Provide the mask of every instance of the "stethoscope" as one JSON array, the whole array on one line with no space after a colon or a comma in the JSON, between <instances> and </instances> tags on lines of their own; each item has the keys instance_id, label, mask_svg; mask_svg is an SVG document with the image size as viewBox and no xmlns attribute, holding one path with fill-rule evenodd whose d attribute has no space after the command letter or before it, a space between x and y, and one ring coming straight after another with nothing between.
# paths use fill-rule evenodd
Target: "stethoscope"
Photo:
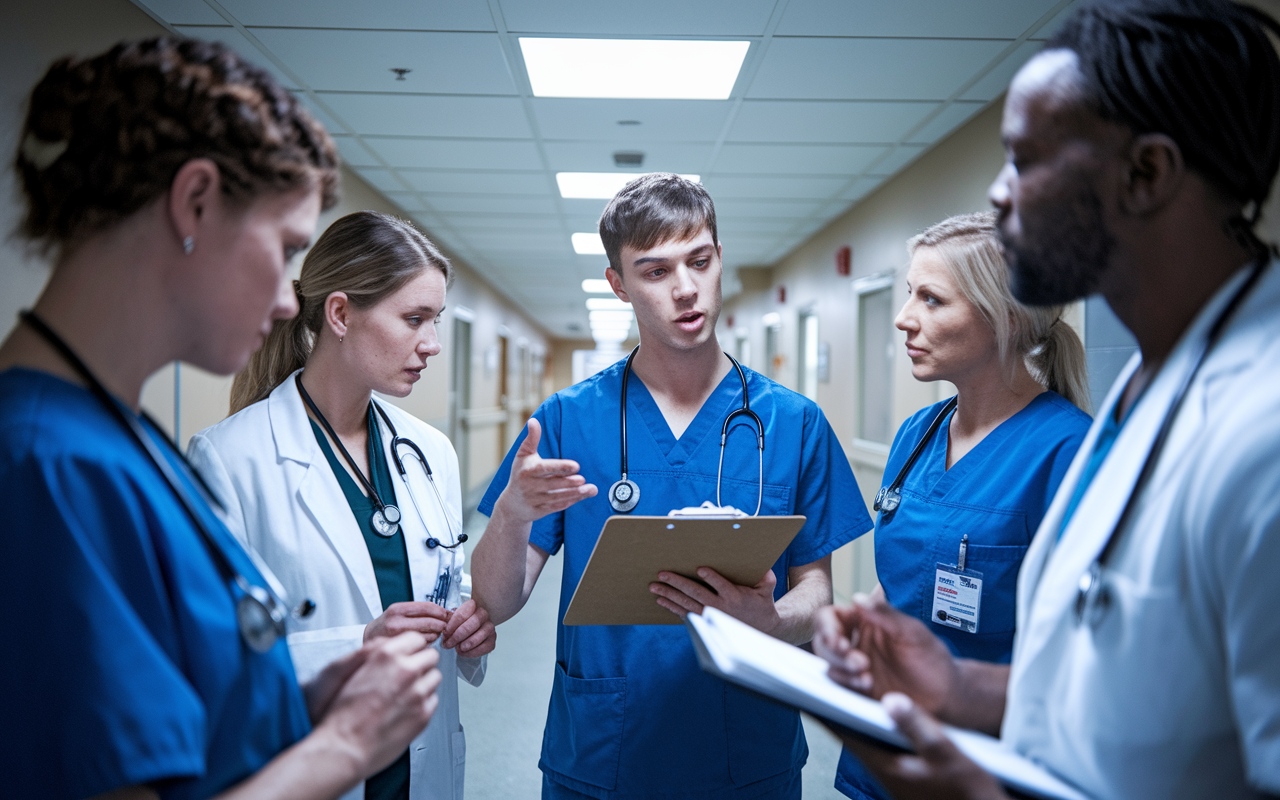
<instances>
[{"instance_id":1,"label":"stethoscope","mask_svg":"<svg viewBox=\"0 0 1280 800\"><path fill-rule=\"evenodd\" d=\"M1230 319L1259 280L1269 263L1265 256L1255 264L1252 271L1230 299L1213 323L1193 367L1185 377L1163 419L1136 481L1114 526L1087 570L1079 579L1075 608L1076 625L1084 623L1093 628L1100 622L1110 604L1110 592L1106 585L1103 572L1106 561L1136 506L1136 500L1154 472L1159 455L1167 441L1177 416L1195 378L1219 339Z\"/></svg>"},{"instance_id":2,"label":"stethoscope","mask_svg":"<svg viewBox=\"0 0 1280 800\"><path fill-rule=\"evenodd\" d=\"M623 371L621 391L621 477L609 490L609 503L616 513L628 513L634 509L639 501L640 493L638 485L628 478L627 441L627 389L632 362L639 350L639 344L628 356ZM733 419L744 415L754 423L759 455L758 501L754 516L759 514L762 501L763 485L763 461L764 439L763 424L757 414L750 409L747 380L743 368L733 357L725 353L732 363L740 379L743 396L742 407L729 413L722 424L716 491L716 506L721 505L721 486L724 455L728 432Z\"/></svg>"},{"instance_id":3,"label":"stethoscope","mask_svg":"<svg viewBox=\"0 0 1280 800\"><path fill-rule=\"evenodd\" d=\"M430 534L424 543L428 550L439 548L453 552L469 539L466 533L454 533L443 498L437 486L428 461L419 446L409 438L400 436L386 411L377 403L370 400L371 404L386 426L392 438L390 448L394 464L424 528L430 532L430 528L409 485L405 463L400 451L401 446L409 448L408 457L416 459L421 466L441 508L451 543L447 544ZM295 378L295 382L305 404L319 421L346 461L375 506L371 519L371 525L375 533L388 539L399 533L402 515L397 506L384 502L370 481L365 476L303 386L300 372ZM440 571L431 601L443 606L446 601L452 580L451 569L447 568Z\"/></svg>"},{"instance_id":4,"label":"stethoscope","mask_svg":"<svg viewBox=\"0 0 1280 800\"><path fill-rule=\"evenodd\" d=\"M95 396L124 426L143 449L157 468L193 523L223 580L238 587L242 593L235 603L238 630L247 645L255 652L264 653L270 650L280 638L286 636L287 603L269 587L253 584L233 565L229 557L215 539L197 510L185 484L179 479L171 464L160 451L137 417L125 413L103 385L65 341L32 311L22 311L19 317L57 351L61 356L86 382ZM199 474L155 420L144 411L141 415L161 436L181 461L202 491L204 501L211 507L222 508ZM299 617L309 616L315 609L315 604L307 598L294 612Z\"/></svg>"},{"instance_id":5,"label":"stethoscope","mask_svg":"<svg viewBox=\"0 0 1280 800\"><path fill-rule=\"evenodd\" d=\"M901 504L901 488L907 476L915 463L948 414L957 406L958 396L950 399L933 419L906 462L890 485L879 490L873 504L873 510L880 512L884 521L888 521Z\"/></svg>"}]
</instances>

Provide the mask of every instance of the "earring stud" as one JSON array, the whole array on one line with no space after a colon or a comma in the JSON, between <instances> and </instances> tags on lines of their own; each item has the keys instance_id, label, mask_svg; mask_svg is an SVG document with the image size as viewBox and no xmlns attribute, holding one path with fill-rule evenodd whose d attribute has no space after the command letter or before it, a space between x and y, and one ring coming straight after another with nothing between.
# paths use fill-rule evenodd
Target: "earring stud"
<instances>
[{"instance_id":1,"label":"earring stud","mask_svg":"<svg viewBox=\"0 0 1280 800\"><path fill-rule=\"evenodd\" d=\"M195 246L195 241L193 236L188 236L183 239L182 245L185 255L190 255L193 253Z\"/></svg>"}]
</instances>

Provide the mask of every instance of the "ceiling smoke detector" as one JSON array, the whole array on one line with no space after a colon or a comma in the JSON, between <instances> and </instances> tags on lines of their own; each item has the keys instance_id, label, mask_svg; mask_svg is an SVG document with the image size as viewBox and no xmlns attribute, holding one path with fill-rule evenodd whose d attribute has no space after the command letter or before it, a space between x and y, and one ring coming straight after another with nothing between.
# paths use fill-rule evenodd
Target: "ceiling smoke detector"
<instances>
[{"instance_id":1,"label":"ceiling smoke detector","mask_svg":"<svg viewBox=\"0 0 1280 800\"><path fill-rule=\"evenodd\" d=\"M390 68L389 71L396 73L396 81L405 81L405 75L413 71L411 68Z\"/></svg>"},{"instance_id":2,"label":"ceiling smoke detector","mask_svg":"<svg viewBox=\"0 0 1280 800\"><path fill-rule=\"evenodd\" d=\"M645 155L643 152L627 151L620 151L613 153L614 163L616 167L638 167L642 165L644 160Z\"/></svg>"}]
</instances>

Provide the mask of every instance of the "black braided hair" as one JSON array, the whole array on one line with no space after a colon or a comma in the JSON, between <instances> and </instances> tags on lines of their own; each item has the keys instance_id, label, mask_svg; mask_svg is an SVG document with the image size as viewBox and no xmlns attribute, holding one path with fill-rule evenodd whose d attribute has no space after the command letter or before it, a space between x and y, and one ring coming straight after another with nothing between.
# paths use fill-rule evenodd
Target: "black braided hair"
<instances>
[{"instance_id":1,"label":"black braided hair","mask_svg":"<svg viewBox=\"0 0 1280 800\"><path fill-rule=\"evenodd\" d=\"M1164 133L1178 144L1187 165L1243 206L1244 210L1227 224L1249 249L1268 251L1253 231L1280 165L1280 61L1268 33L1280 37L1280 24L1263 12L1226 0L1104 0L1080 8L1046 44L1045 49L1069 49L1077 54L1087 100L1101 117L1126 125L1138 133Z\"/></svg>"}]
</instances>

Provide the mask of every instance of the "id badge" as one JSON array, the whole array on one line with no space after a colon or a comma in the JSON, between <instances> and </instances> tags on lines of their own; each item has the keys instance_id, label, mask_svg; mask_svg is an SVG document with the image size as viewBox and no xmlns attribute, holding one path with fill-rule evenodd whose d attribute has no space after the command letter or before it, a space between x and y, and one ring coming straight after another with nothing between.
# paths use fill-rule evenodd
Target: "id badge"
<instances>
[{"instance_id":1,"label":"id badge","mask_svg":"<svg viewBox=\"0 0 1280 800\"><path fill-rule=\"evenodd\" d=\"M963 570L951 565L937 563L931 620L936 623L974 634L978 632L982 594L982 573L971 570Z\"/></svg>"}]
</instances>

